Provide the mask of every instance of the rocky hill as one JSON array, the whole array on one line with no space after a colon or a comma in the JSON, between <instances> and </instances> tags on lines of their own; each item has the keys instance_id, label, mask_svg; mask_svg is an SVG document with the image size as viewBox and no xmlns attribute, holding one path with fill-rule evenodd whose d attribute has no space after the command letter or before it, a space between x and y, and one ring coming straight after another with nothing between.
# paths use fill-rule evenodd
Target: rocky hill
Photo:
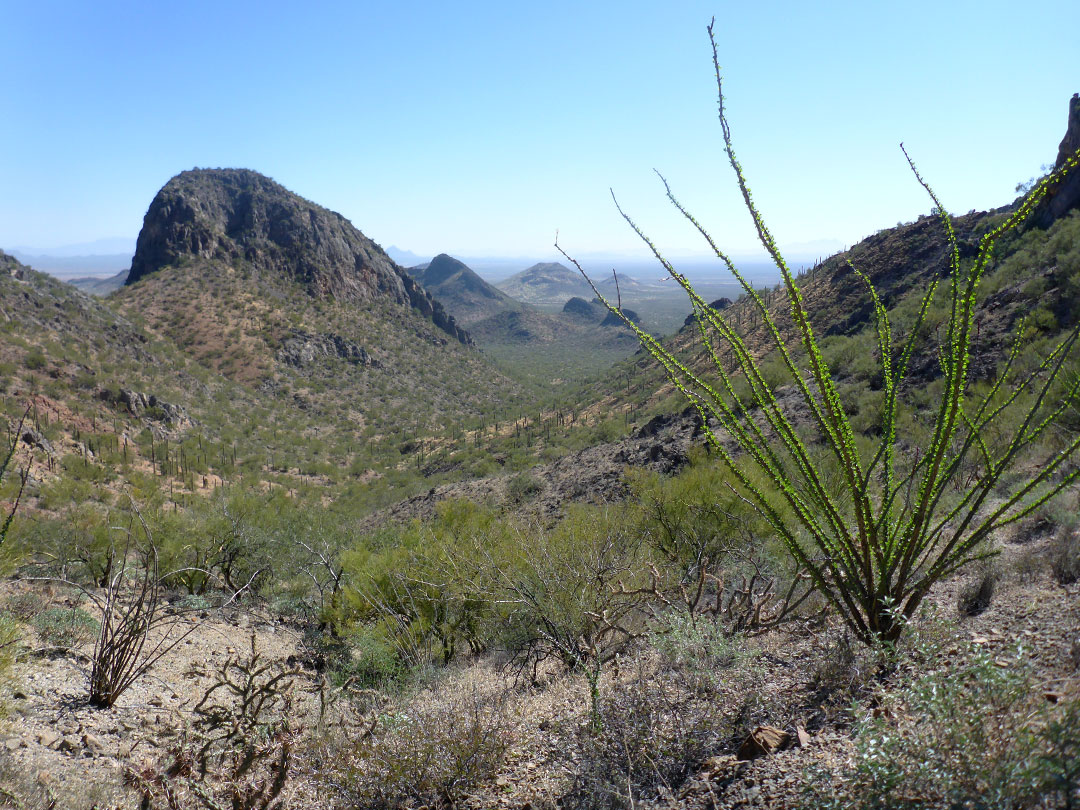
<instances>
[{"instance_id":1,"label":"rocky hill","mask_svg":"<svg viewBox=\"0 0 1080 810\"><path fill-rule=\"evenodd\" d=\"M241 264L259 273L293 279L313 295L351 302L366 302L378 299L417 309L453 338L467 344L470 339L417 282L341 215L311 203L257 172L240 169L197 169L176 175L158 192L146 213L126 283L131 286L151 274L182 262L200 260L219 264L224 271Z\"/></svg>"},{"instance_id":2,"label":"rocky hill","mask_svg":"<svg viewBox=\"0 0 1080 810\"><path fill-rule=\"evenodd\" d=\"M569 298L576 297L592 298L592 291L577 271L570 269L559 263L548 262L536 264L498 283L498 288L515 299L533 304L557 304L561 307Z\"/></svg>"},{"instance_id":3,"label":"rocky hill","mask_svg":"<svg viewBox=\"0 0 1080 810\"><path fill-rule=\"evenodd\" d=\"M522 310L522 304L483 279L464 263L444 253L437 256L429 263L407 269L408 273L430 292L459 323L468 325L501 312Z\"/></svg>"},{"instance_id":4,"label":"rocky hill","mask_svg":"<svg viewBox=\"0 0 1080 810\"><path fill-rule=\"evenodd\" d=\"M274 181L248 170L195 170L175 176L157 193L146 214L127 284L115 297L115 305L156 335L168 338L202 365L246 386L300 403L311 415L324 418L334 413L367 430L400 423L403 416L433 426L471 412L475 414L517 389L470 346L473 341L438 301L345 218L289 192Z\"/></svg>"}]
</instances>

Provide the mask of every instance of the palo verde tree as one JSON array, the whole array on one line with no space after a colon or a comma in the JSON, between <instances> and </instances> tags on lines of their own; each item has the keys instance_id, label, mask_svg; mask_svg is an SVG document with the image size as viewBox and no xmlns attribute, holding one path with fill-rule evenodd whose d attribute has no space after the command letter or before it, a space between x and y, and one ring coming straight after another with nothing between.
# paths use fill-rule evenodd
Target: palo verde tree
<instances>
[{"instance_id":1,"label":"palo verde tree","mask_svg":"<svg viewBox=\"0 0 1080 810\"><path fill-rule=\"evenodd\" d=\"M782 328L767 304L698 221L678 201L661 175L668 197L740 283L769 346L784 371L783 382L767 381L755 352L727 315L709 307L620 206L619 212L689 296L710 370L706 374L679 359L671 348L645 332L593 286L594 293L631 329L701 416L711 445L732 475L732 486L761 516L861 641L893 643L935 583L986 552L985 540L996 531L1025 517L1075 481L1080 473L1072 460L1080 446L1080 435L1071 432L1038 467L1019 463L1044 441L1077 401L1080 381L1064 373L1078 339L1079 325L1032 365L1022 369L1023 325L1018 329L1011 353L987 386L973 386L970 370L978 294L995 246L1004 235L1019 228L1054 183L1080 165L1080 152L1074 153L1029 192L1002 221L981 237L974 261L963 261L950 215L904 151L914 175L932 199L949 245L949 262L929 284L907 337L894 335L889 314L866 274L852 268L868 286L874 309L883 390L880 402L880 432L873 442L857 436L810 321L799 286L755 204L732 144L712 23L708 26L719 98L719 115L726 155L762 245L778 267L792 324ZM943 393L932 409L928 442L917 455L898 452L902 413L914 409L906 379L913 353L926 350L927 316L941 287L946 289L948 313L944 339L939 349ZM782 385L795 393L796 408L785 405L776 394ZM980 468L977 477L963 473L971 462Z\"/></svg>"}]
</instances>

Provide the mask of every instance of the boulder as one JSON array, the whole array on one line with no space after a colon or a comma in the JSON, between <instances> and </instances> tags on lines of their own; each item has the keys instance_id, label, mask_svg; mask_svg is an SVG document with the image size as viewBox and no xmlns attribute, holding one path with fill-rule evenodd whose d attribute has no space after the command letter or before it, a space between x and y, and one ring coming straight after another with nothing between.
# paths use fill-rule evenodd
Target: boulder
<instances>
[{"instance_id":1,"label":"boulder","mask_svg":"<svg viewBox=\"0 0 1080 810\"><path fill-rule=\"evenodd\" d=\"M759 726L753 730L737 751L737 759L745 761L772 754L788 746L791 741L791 735L780 729L770 726Z\"/></svg>"}]
</instances>

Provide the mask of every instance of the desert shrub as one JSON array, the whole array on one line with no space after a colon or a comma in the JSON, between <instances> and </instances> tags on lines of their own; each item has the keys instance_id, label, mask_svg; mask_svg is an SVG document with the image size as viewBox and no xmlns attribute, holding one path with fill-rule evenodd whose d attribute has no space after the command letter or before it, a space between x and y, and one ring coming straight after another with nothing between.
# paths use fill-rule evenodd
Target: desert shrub
<instances>
[{"instance_id":1,"label":"desert shrub","mask_svg":"<svg viewBox=\"0 0 1080 810\"><path fill-rule=\"evenodd\" d=\"M342 660L334 673L340 679L352 679L360 688L376 688L391 690L402 685L408 678L411 673L397 653L391 638L380 632L378 627L360 626L349 638L348 656Z\"/></svg>"},{"instance_id":2,"label":"desert shrub","mask_svg":"<svg viewBox=\"0 0 1080 810\"><path fill-rule=\"evenodd\" d=\"M440 689L437 695L427 695L377 718L374 724L360 740L341 744L332 761L332 784L346 806L360 810L386 810L405 806L452 807L470 790L493 779L504 758L509 742L509 726L500 697L471 690Z\"/></svg>"},{"instance_id":3,"label":"desert shrub","mask_svg":"<svg viewBox=\"0 0 1080 810\"><path fill-rule=\"evenodd\" d=\"M81 608L51 608L38 613L31 622L42 641L49 645L59 647L75 647L92 639L96 636L100 627L99 621Z\"/></svg>"},{"instance_id":4,"label":"desert shrub","mask_svg":"<svg viewBox=\"0 0 1080 810\"><path fill-rule=\"evenodd\" d=\"M35 347L25 354L23 363L25 368L32 371L43 370L48 362L46 357L40 349Z\"/></svg>"},{"instance_id":5,"label":"desert shrub","mask_svg":"<svg viewBox=\"0 0 1080 810\"><path fill-rule=\"evenodd\" d=\"M194 719L187 733L160 763L127 768L124 780L141 794L144 806L203 807L212 810L228 805L235 810L269 810L282 807L278 799L287 782L299 731L291 717L293 705L292 690L299 672L278 661L267 659L257 651L255 637L252 633L250 655L232 656L216 670L214 681L193 709Z\"/></svg>"},{"instance_id":6,"label":"desert shrub","mask_svg":"<svg viewBox=\"0 0 1080 810\"><path fill-rule=\"evenodd\" d=\"M21 638L17 619L8 613L0 613L0 685L6 686L10 676L10 670L15 660L17 645ZM8 708L5 701L0 698L0 719L6 716Z\"/></svg>"},{"instance_id":7,"label":"desert shrub","mask_svg":"<svg viewBox=\"0 0 1080 810\"><path fill-rule=\"evenodd\" d=\"M4 611L19 621L27 622L46 608L49 600L42 592L36 589L26 589L13 594L4 601Z\"/></svg>"},{"instance_id":8,"label":"desert shrub","mask_svg":"<svg viewBox=\"0 0 1080 810\"><path fill-rule=\"evenodd\" d=\"M523 503L530 500L543 491L543 483L528 473L523 472L517 474L510 479L507 485L508 498L514 503Z\"/></svg>"},{"instance_id":9,"label":"desert shrub","mask_svg":"<svg viewBox=\"0 0 1080 810\"><path fill-rule=\"evenodd\" d=\"M520 676L527 673L534 683L545 662L560 662L568 671L583 673L589 684L591 722L595 730L602 724L599 708L599 681L603 667L645 632L656 594L656 578L648 568L647 542L639 531L632 509L571 508L563 520L551 530L533 526L519 527L507 558L496 567L500 578L497 594L503 620L502 642Z\"/></svg>"},{"instance_id":10,"label":"desert shrub","mask_svg":"<svg viewBox=\"0 0 1080 810\"><path fill-rule=\"evenodd\" d=\"M449 663L460 649L477 654L490 642L494 569L486 563L490 559L501 559L506 542L505 526L490 509L465 501L446 501L438 505L436 518L423 526L417 523L405 528L377 533L341 556L342 575L349 581L343 590L338 624L367 625L365 636L370 643L389 644L406 667L422 669L434 663Z\"/></svg>"},{"instance_id":11,"label":"desert shrub","mask_svg":"<svg viewBox=\"0 0 1080 810\"><path fill-rule=\"evenodd\" d=\"M1057 533L1050 547L1049 553L1051 569L1055 577L1060 584L1066 585L1074 583L1080 580L1080 531L1069 527L1062 527Z\"/></svg>"},{"instance_id":12,"label":"desert shrub","mask_svg":"<svg viewBox=\"0 0 1080 810\"><path fill-rule=\"evenodd\" d=\"M0 452L2 456L0 463L0 486L4 483L12 468L14 458L25 421L30 411L29 405L16 424L9 421L6 445ZM18 473L19 482L17 490L13 495L12 503L0 519L0 546L4 545L19 507L22 495L29 477L29 469L27 468ZM3 553L7 553L9 549L3 549Z\"/></svg>"},{"instance_id":13,"label":"desert shrub","mask_svg":"<svg viewBox=\"0 0 1080 810\"><path fill-rule=\"evenodd\" d=\"M732 668L750 666L755 656L740 637L731 637L721 623L691 616L680 612L666 613L652 631L649 639L662 658L670 672L676 673L690 693L704 695L712 694L721 686Z\"/></svg>"},{"instance_id":14,"label":"desert shrub","mask_svg":"<svg viewBox=\"0 0 1080 810\"><path fill-rule=\"evenodd\" d=\"M68 502L66 511L61 517L42 517L25 526L14 538L20 549L27 555L30 569L41 574L81 584L103 586L111 575L114 558L111 554L112 543L110 523L120 516L101 504L91 501L80 503L73 508Z\"/></svg>"},{"instance_id":15,"label":"desert shrub","mask_svg":"<svg viewBox=\"0 0 1080 810\"><path fill-rule=\"evenodd\" d=\"M597 704L600 721L597 727L568 722L561 724L558 732L568 737L562 747L568 752L576 778L572 790L561 801L561 806L573 808L632 808L659 797L663 790L675 791L703 760L712 755L730 751L764 712L760 697L765 675L754 664L754 654L716 628L688 622L684 617L672 617L653 641L654 651L642 650L623 670L624 680L617 678L605 689Z\"/></svg>"},{"instance_id":16,"label":"desert shrub","mask_svg":"<svg viewBox=\"0 0 1080 810\"><path fill-rule=\"evenodd\" d=\"M932 671L913 672L895 690L881 689L875 697L876 708L857 724L853 759L847 769L814 771L807 785L806 807L866 809L968 807L1008 810L1017 807L1063 807L1080 798L1080 768L1075 761L1080 742L1077 702L1053 708L1033 685L1032 672L1019 652L1005 665L983 650L972 650L969 659Z\"/></svg>"}]
</instances>

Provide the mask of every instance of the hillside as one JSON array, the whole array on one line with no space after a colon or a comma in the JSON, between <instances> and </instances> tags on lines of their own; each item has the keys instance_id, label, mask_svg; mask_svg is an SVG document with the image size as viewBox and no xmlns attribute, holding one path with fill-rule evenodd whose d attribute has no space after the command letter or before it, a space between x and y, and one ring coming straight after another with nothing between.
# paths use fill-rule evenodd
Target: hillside
<instances>
[{"instance_id":1,"label":"hillside","mask_svg":"<svg viewBox=\"0 0 1080 810\"><path fill-rule=\"evenodd\" d=\"M552 389L553 381L562 389L568 381L604 370L635 351L638 344L632 334L618 322L615 329L598 328L607 314L597 312L592 318L569 317L558 311L543 311L535 306L516 300L484 280L465 264L445 254L441 254L427 264L411 268L407 271L432 295L457 322L468 328L470 336L506 375L529 387L541 398Z\"/></svg>"},{"instance_id":2,"label":"hillside","mask_svg":"<svg viewBox=\"0 0 1080 810\"><path fill-rule=\"evenodd\" d=\"M472 349L470 337L430 294L344 218L303 199L257 173L244 170L200 170L181 173L162 188L149 207L125 288L115 295L115 306L153 332L169 339L198 362L231 379L293 401L321 419L347 420L358 430L381 431L398 424L403 413L433 429L447 420L475 415L514 394L515 388Z\"/></svg>"}]
</instances>

